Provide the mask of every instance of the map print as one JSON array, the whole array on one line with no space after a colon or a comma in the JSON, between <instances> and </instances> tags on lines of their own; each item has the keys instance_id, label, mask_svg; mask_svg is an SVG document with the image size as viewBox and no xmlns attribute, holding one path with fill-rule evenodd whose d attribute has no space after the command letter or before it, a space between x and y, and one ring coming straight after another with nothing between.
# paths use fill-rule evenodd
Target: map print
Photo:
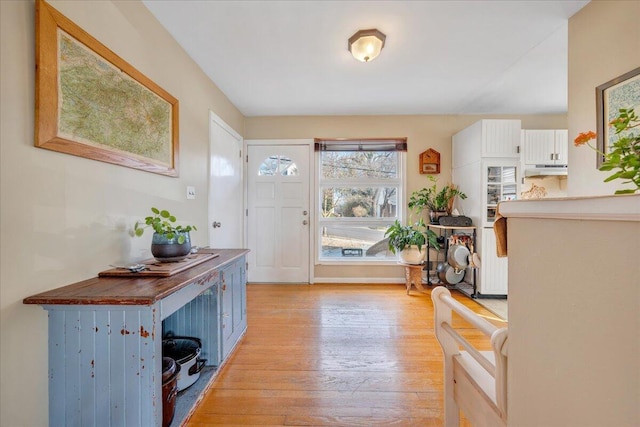
<instances>
[{"instance_id":1,"label":"map print","mask_svg":"<svg viewBox=\"0 0 640 427\"><path fill-rule=\"evenodd\" d=\"M65 32L59 30L59 106L58 136L92 146L117 150L138 156L152 159L157 163L172 165L172 153L171 104L163 99L100 56L92 52L81 43Z\"/></svg>"},{"instance_id":2,"label":"map print","mask_svg":"<svg viewBox=\"0 0 640 427\"><path fill-rule=\"evenodd\" d=\"M606 123L607 127L605 135L608 135L608 147L611 147L619 138L629 136L634 132L631 128L617 135L612 127L607 125L617 117L621 108L633 108L637 115L640 111L640 75L637 75L628 80L611 87L605 92L606 100L605 105Z\"/></svg>"}]
</instances>

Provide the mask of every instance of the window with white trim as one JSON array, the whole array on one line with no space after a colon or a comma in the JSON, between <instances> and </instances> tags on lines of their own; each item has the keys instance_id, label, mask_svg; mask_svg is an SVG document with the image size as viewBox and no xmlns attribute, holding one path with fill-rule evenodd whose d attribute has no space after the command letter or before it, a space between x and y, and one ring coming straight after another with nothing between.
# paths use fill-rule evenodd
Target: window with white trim
<instances>
[{"instance_id":1,"label":"window with white trim","mask_svg":"<svg viewBox=\"0 0 640 427\"><path fill-rule=\"evenodd\" d=\"M316 139L315 147L318 161L318 169L317 261L353 262L358 261L394 261L397 257L388 250L388 245L384 235L388 227L397 219L403 218L405 204L403 200L404 186L403 156L406 151L406 138L399 139L351 140L326 140Z\"/></svg>"}]
</instances>

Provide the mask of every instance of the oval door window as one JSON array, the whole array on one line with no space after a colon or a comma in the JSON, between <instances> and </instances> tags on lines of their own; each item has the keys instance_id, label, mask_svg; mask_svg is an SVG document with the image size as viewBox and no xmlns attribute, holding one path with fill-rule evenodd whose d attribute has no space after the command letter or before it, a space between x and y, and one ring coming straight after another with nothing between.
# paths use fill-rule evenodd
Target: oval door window
<instances>
[{"instance_id":1,"label":"oval door window","mask_svg":"<svg viewBox=\"0 0 640 427\"><path fill-rule=\"evenodd\" d=\"M280 155L273 155L263 160L258 170L258 176L273 176L277 174L284 176L294 176L298 175L298 170L297 166L293 160L286 156Z\"/></svg>"}]
</instances>

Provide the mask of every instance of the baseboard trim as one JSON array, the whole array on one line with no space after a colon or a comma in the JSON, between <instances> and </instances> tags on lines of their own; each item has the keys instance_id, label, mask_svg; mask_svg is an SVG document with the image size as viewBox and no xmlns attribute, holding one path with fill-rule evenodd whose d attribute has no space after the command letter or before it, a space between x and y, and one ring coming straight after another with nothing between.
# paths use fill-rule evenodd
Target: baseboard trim
<instances>
[{"instance_id":1,"label":"baseboard trim","mask_svg":"<svg viewBox=\"0 0 640 427\"><path fill-rule=\"evenodd\" d=\"M381 278L359 277L315 277L313 280L313 284L319 284L323 283L332 284L340 283L351 284L404 284L405 280L402 278Z\"/></svg>"}]
</instances>

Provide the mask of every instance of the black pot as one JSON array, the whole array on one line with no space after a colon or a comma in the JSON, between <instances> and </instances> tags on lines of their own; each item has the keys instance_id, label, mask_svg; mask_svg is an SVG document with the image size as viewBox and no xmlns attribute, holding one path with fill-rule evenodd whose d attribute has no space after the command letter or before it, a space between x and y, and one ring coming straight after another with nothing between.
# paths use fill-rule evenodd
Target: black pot
<instances>
[{"instance_id":1,"label":"black pot","mask_svg":"<svg viewBox=\"0 0 640 427\"><path fill-rule=\"evenodd\" d=\"M177 386L177 379L181 369L174 359L167 357L163 357L162 362L162 413L163 427L168 427L171 423L174 417L175 412L176 400L178 391Z\"/></svg>"},{"instance_id":2,"label":"black pot","mask_svg":"<svg viewBox=\"0 0 640 427\"><path fill-rule=\"evenodd\" d=\"M182 391L196 382L200 375L200 372L205 365L207 360L198 358L201 352L201 343L200 339L191 337L171 337L162 340L162 351L163 357L173 358L180 367L182 371L178 377L177 385L178 391Z\"/></svg>"},{"instance_id":3,"label":"black pot","mask_svg":"<svg viewBox=\"0 0 640 427\"><path fill-rule=\"evenodd\" d=\"M160 262L176 262L185 258L190 254L191 248L190 236L188 232L181 233L176 233L173 238L169 239L164 234L154 233L152 241L151 250L152 255ZM185 237L185 241L181 245L178 241L178 237L181 235Z\"/></svg>"}]
</instances>

